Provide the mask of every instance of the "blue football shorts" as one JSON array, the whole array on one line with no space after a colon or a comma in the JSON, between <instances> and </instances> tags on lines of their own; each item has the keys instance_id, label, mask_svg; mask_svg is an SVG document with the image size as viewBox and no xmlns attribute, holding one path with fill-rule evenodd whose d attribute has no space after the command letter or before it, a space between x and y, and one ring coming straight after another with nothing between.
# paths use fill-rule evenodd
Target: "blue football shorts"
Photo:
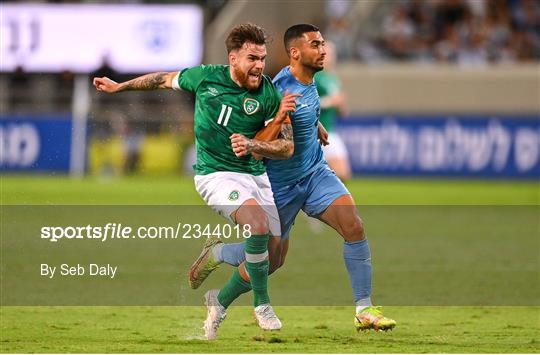
<instances>
[{"instance_id":1,"label":"blue football shorts","mask_svg":"<svg viewBox=\"0 0 540 355\"><path fill-rule=\"evenodd\" d=\"M322 165L305 177L298 181L292 184L279 187L272 187L274 198L280 219L281 227L281 235L282 239L287 239L296 217L300 210L303 210L308 216L316 218L321 214L339 197L345 195L350 194L342 182L328 166L327 164L320 164Z\"/></svg>"}]
</instances>

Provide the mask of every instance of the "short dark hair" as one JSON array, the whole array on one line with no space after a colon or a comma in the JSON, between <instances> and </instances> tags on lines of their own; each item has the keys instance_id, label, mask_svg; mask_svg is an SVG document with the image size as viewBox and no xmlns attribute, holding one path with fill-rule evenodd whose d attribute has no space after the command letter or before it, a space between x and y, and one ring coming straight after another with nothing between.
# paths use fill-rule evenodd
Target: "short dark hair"
<instances>
[{"instance_id":1,"label":"short dark hair","mask_svg":"<svg viewBox=\"0 0 540 355\"><path fill-rule=\"evenodd\" d=\"M303 36L304 33L312 32L316 32L320 31L319 28L311 24L298 24L290 27L286 30L284 37L284 43L286 51L288 55L290 50L291 42Z\"/></svg>"},{"instance_id":2,"label":"short dark hair","mask_svg":"<svg viewBox=\"0 0 540 355\"><path fill-rule=\"evenodd\" d=\"M247 42L253 43L258 45L262 45L266 44L268 38L263 28L257 25L250 23L245 23L237 26L232 29L225 42L228 54L229 53L234 50L238 50Z\"/></svg>"}]
</instances>

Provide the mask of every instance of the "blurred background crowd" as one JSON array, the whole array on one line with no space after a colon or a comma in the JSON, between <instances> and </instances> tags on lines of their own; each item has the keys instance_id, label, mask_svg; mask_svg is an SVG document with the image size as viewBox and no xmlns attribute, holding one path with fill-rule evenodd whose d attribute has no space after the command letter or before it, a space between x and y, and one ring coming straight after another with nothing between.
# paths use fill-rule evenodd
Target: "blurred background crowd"
<instances>
[{"instance_id":1,"label":"blurred background crowd","mask_svg":"<svg viewBox=\"0 0 540 355\"><path fill-rule=\"evenodd\" d=\"M372 64L378 64L390 61L408 61L420 63L454 63L467 66L482 66L493 64L535 61L540 60L540 2L533 0L491 0L487 1L469 0L439 0L387 1L369 22L371 26L360 32L351 31L353 19L348 16L352 2L335 0L327 3L329 17L325 33L326 37L334 41L338 47L338 57L342 60L356 60Z\"/></svg>"},{"instance_id":2,"label":"blurred background crowd","mask_svg":"<svg viewBox=\"0 0 540 355\"><path fill-rule=\"evenodd\" d=\"M389 63L434 64L445 63L477 67L502 64L536 62L540 61L540 1L534 0L385 0L377 1L368 18L361 18L362 7L370 1L325 0L324 11L314 19L323 31L324 36L335 44L339 63L352 62L369 65L380 65ZM18 68L13 73L1 73L0 88L4 89L0 96L1 112L12 111L21 112L34 110L36 100L41 110L54 112L70 110L74 74L68 71L37 76ZM227 4L235 0L194 0L179 2L199 4L204 10L205 25L210 24ZM131 78L132 74L117 75L104 59L102 67L93 74L113 76L119 79ZM274 75L281 66L268 63L268 75ZM152 1L137 1L131 0L116 3L135 4L156 3ZM286 63L286 55L279 50L281 63ZM74 3L70 1L43 1L43 3ZM41 92L37 95L24 95L30 91ZM101 3L98 1L80 1L76 3ZM180 3L177 1L161 1L160 3ZM277 35L276 42L281 42Z\"/></svg>"}]
</instances>

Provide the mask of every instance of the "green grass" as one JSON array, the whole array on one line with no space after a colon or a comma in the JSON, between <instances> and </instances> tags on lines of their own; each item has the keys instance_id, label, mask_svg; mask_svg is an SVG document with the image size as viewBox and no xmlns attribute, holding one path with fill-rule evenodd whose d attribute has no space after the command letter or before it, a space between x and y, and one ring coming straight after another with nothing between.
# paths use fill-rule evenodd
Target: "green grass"
<instances>
[{"instance_id":1,"label":"green grass","mask_svg":"<svg viewBox=\"0 0 540 355\"><path fill-rule=\"evenodd\" d=\"M185 270L200 248L200 239L174 245L153 240L146 244L104 243L97 248L95 243L35 243L35 227L46 223L75 217L83 221L90 207L39 207L19 208L11 205L200 205L202 201L195 191L191 179L178 177L141 177L104 181L88 178L1 176L2 216L2 307L0 311L0 352L5 353L46 352L209 353L249 352L330 353L539 353L540 315L540 272L538 207L540 185L536 182L507 182L489 181L358 179L348 185L358 204L368 230L374 263L374 301L386 306L385 313L398 321L398 328L388 333L356 333L353 328L349 286L341 255L341 240L328 228L314 235L303 218L299 219L291 238L291 248L284 268L271 278L271 293L285 328L278 333L264 333L254 326L249 307L232 307L216 342L201 340L205 308L197 305L206 288L219 287L228 277L231 269L224 266L210 277L200 291L186 289ZM58 289L49 290L50 284L35 275L34 264L46 259L51 262L112 261L119 263L121 277L109 285L78 278L55 284ZM124 218L130 223L169 223L189 210L197 214L203 207L140 207L130 208L95 206L96 218ZM59 290L70 300L104 299L103 304L172 304L181 307L139 306L78 307L15 306L13 299L23 299L29 304L43 304L43 296ZM239 304L249 304L249 295L245 295ZM110 294L111 284L120 289Z\"/></svg>"},{"instance_id":2,"label":"green grass","mask_svg":"<svg viewBox=\"0 0 540 355\"><path fill-rule=\"evenodd\" d=\"M36 177L20 176L0 176L2 204L121 204L130 205L134 204L171 205L203 203L194 188L194 184L191 178L173 176L167 177L135 177L105 180L93 178L75 179L45 176ZM539 182L523 181L445 180L437 180L370 178L349 181L348 186L358 205L421 204L427 205L464 204L499 205L535 205L540 203L540 186Z\"/></svg>"},{"instance_id":3,"label":"green grass","mask_svg":"<svg viewBox=\"0 0 540 355\"><path fill-rule=\"evenodd\" d=\"M358 333L353 329L350 309L345 307L276 307L286 326L279 332L261 332L254 324L250 309L246 307L231 307L228 318L220 330L220 338L212 342L202 341L200 329L206 311L201 307L38 307L8 308L2 309L2 352L83 353L87 352L108 353L270 353L275 352L300 353L538 353L538 309L531 307L388 307L387 312L399 320L399 325L394 331L385 333Z\"/></svg>"}]
</instances>

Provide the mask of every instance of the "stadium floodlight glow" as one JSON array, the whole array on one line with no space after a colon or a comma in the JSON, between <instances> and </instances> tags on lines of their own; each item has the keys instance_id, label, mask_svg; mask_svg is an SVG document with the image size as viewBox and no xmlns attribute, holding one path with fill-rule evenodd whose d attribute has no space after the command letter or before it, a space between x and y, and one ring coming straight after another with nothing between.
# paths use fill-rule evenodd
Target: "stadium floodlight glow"
<instances>
[{"instance_id":1,"label":"stadium floodlight glow","mask_svg":"<svg viewBox=\"0 0 540 355\"><path fill-rule=\"evenodd\" d=\"M1 4L0 24L0 71L5 72L14 71L18 66L29 72L56 72L66 70L82 73L92 72L99 68L105 59L114 70L125 73L135 73L161 70L172 71L200 64L202 56L203 36L203 18L202 9L195 5L65 5L39 4Z\"/></svg>"}]
</instances>

